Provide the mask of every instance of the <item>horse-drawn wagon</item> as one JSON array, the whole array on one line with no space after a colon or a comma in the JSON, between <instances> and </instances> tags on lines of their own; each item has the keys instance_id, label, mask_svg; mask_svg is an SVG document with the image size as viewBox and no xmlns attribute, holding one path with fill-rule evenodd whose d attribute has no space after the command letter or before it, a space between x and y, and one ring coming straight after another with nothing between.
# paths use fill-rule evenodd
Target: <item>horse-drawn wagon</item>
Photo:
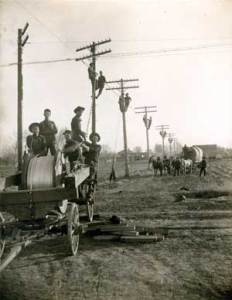
<instances>
[{"instance_id":1,"label":"horse-drawn wagon","mask_svg":"<svg viewBox=\"0 0 232 300\"><path fill-rule=\"evenodd\" d=\"M0 271L4 269L13 258L17 255L19 251L38 235L45 235L51 232L66 234L69 254L76 255L79 243L79 236L82 231L82 225L79 218L79 206L83 204L86 208L89 223L93 220L93 209L96 185L96 175L90 166L80 164L72 171L68 175L62 168L62 164L60 154L56 157L51 156L35 157L24 161L23 169L20 173L5 178L5 186L4 190L0 192ZM18 228L25 231L33 231L33 235L28 235L19 240L15 239L15 233ZM10 252L5 251L9 243ZM5 217L6 215L11 217L10 219Z\"/></svg>"}]
</instances>

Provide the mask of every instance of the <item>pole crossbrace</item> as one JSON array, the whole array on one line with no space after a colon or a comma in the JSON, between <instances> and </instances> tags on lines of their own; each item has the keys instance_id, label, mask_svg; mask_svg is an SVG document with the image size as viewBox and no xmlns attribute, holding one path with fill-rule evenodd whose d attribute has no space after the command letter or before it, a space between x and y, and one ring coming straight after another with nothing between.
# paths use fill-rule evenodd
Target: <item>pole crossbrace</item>
<instances>
[{"instance_id":1,"label":"pole crossbrace","mask_svg":"<svg viewBox=\"0 0 232 300\"><path fill-rule=\"evenodd\" d=\"M110 38L102 41L97 42L93 42L90 44L86 46L76 49L76 53L77 52L88 49L92 49L92 47L98 46L103 44L111 42L111 39Z\"/></svg>"},{"instance_id":2,"label":"pole crossbrace","mask_svg":"<svg viewBox=\"0 0 232 300\"><path fill-rule=\"evenodd\" d=\"M115 87L111 88L106 88L106 90L121 90L121 88L119 87ZM128 89L139 88L139 86L131 86L127 87L123 87L123 89Z\"/></svg>"}]
</instances>

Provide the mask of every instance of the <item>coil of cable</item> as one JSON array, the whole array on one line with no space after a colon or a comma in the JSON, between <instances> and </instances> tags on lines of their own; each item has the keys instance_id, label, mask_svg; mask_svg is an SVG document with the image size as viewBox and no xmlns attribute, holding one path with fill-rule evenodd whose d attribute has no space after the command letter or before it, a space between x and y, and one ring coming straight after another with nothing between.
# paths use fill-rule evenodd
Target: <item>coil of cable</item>
<instances>
[{"instance_id":1,"label":"coil of cable","mask_svg":"<svg viewBox=\"0 0 232 300\"><path fill-rule=\"evenodd\" d=\"M57 172L56 163L54 156L44 156L40 157L35 157L31 159L28 166L27 175L27 188L31 190L35 189L46 188L54 187L56 183ZM60 173L60 169L58 167L59 171Z\"/></svg>"}]
</instances>

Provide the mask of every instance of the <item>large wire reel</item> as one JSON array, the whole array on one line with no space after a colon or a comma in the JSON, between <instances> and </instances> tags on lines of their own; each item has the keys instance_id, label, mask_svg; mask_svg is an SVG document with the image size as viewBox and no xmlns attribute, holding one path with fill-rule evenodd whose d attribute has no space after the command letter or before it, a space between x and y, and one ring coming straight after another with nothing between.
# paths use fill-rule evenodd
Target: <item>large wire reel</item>
<instances>
[{"instance_id":1,"label":"large wire reel","mask_svg":"<svg viewBox=\"0 0 232 300\"><path fill-rule=\"evenodd\" d=\"M58 185L59 185L62 171L62 163L59 155L59 153L57 157L51 156L47 156L35 157L31 158L29 164L28 164L26 181L27 183L27 188L31 190L35 189L46 188L54 187Z\"/></svg>"}]
</instances>

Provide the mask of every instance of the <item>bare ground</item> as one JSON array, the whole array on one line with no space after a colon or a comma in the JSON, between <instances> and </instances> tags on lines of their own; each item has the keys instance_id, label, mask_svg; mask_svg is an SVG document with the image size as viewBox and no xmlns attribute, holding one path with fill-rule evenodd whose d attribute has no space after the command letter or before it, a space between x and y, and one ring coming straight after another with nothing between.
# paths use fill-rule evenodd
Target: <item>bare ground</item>
<instances>
[{"instance_id":1,"label":"bare ground","mask_svg":"<svg viewBox=\"0 0 232 300\"><path fill-rule=\"evenodd\" d=\"M20 256L0 275L0 299L46 299L50 300L77 299L115 299L150 299L165 300L169 299L184 300L232 299L232 196L226 196L214 198L188 198L182 201L176 201L174 193L184 186L192 190L201 190L210 189L219 190L232 189L231 183L232 171L232 161L215 161L210 163L209 176L200 179L196 174L178 177L172 177L168 176L153 178L151 172L147 171L145 164L138 163L133 169L135 175L129 180L123 179L110 186L104 181L100 184L98 189L96 209L98 213L110 216L114 213L125 218L129 223L157 228L157 232L165 233L166 237L164 241L150 244L130 244L115 242L98 241L85 237L81 237L79 253L76 257L66 257L66 237L55 237L39 241L24 250ZM135 171L138 167L140 172Z\"/></svg>"}]
</instances>

